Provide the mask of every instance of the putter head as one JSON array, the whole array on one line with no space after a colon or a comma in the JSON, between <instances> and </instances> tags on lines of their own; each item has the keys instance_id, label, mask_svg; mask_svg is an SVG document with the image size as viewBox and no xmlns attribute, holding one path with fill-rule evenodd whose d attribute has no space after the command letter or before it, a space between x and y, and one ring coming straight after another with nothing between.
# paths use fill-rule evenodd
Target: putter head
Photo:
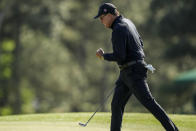
<instances>
[{"instance_id":1,"label":"putter head","mask_svg":"<svg viewBox=\"0 0 196 131\"><path fill-rule=\"evenodd\" d=\"M86 127L87 124L79 123L80 126Z\"/></svg>"}]
</instances>

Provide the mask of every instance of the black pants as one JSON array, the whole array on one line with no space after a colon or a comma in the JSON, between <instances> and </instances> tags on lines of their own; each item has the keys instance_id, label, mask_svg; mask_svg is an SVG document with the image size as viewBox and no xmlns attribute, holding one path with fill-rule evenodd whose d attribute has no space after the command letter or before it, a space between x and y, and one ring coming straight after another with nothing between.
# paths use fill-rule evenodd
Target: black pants
<instances>
[{"instance_id":1,"label":"black pants","mask_svg":"<svg viewBox=\"0 0 196 131\"><path fill-rule=\"evenodd\" d=\"M126 104L132 94L136 95L135 96L143 106L147 108L160 122L164 128L168 131L178 131L177 127L175 125L170 119L162 108L155 100L152 96L147 83L146 81L147 73L147 69L145 68L145 64L141 63L138 63L125 69L120 72L120 74L119 78L116 83L116 86L111 106L112 110L111 127L111 131L121 131L121 127L124 110Z\"/></svg>"}]
</instances>

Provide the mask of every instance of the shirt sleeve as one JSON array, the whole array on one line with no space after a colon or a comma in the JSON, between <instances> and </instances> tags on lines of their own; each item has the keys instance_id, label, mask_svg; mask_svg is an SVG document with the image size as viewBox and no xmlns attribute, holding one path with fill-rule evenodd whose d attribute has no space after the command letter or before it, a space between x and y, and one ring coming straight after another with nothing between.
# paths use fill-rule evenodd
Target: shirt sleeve
<instances>
[{"instance_id":1,"label":"shirt sleeve","mask_svg":"<svg viewBox=\"0 0 196 131\"><path fill-rule=\"evenodd\" d=\"M113 53L105 53L103 56L105 60L110 61L116 61L121 62L125 60L126 56L126 46L127 36L125 31L119 29L114 31L113 30L112 37Z\"/></svg>"}]
</instances>

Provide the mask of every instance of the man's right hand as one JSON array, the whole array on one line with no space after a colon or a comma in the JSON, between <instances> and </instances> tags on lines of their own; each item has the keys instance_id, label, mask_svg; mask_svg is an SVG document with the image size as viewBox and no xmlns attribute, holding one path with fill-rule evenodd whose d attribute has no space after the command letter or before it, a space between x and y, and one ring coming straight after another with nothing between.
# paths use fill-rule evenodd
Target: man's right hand
<instances>
[{"instance_id":1,"label":"man's right hand","mask_svg":"<svg viewBox=\"0 0 196 131\"><path fill-rule=\"evenodd\" d=\"M96 51L96 55L99 59L103 59L103 56L104 52L102 48L100 48Z\"/></svg>"}]
</instances>

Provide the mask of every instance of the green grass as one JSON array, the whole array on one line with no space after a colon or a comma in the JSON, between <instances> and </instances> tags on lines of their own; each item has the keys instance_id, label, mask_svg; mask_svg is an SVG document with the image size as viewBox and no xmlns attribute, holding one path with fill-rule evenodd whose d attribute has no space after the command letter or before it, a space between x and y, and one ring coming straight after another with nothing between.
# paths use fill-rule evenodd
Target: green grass
<instances>
[{"instance_id":1,"label":"green grass","mask_svg":"<svg viewBox=\"0 0 196 131\"><path fill-rule=\"evenodd\" d=\"M4 116L0 117L0 131L109 131L111 114L109 113L97 113L87 126L88 127L82 127L77 124L80 122L85 123L89 118L92 114L93 113L60 113L58 114L42 114L22 115ZM164 131L163 127L160 124L151 114L143 113L125 113L123 122L123 126L122 131ZM171 118L176 124L179 127L180 131L196 131L196 115L169 115Z\"/></svg>"}]
</instances>

